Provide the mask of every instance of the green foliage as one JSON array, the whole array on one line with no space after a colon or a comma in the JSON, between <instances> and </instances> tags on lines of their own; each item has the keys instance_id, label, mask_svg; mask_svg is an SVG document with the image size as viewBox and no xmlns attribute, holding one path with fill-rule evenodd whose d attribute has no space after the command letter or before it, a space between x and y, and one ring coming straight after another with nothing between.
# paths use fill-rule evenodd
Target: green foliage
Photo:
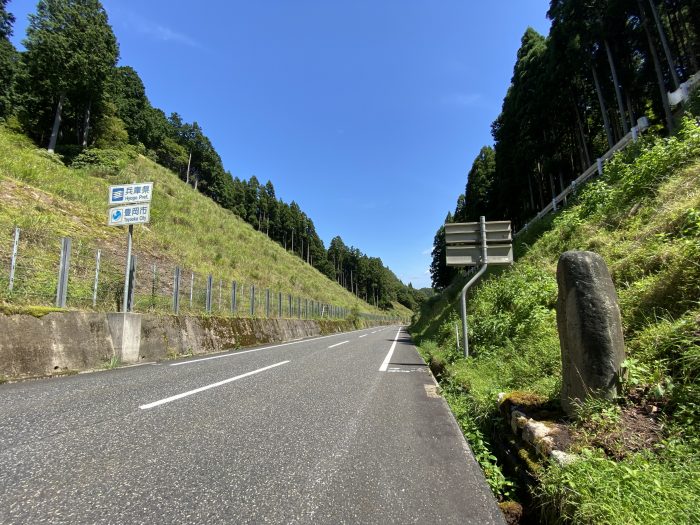
<instances>
[{"instance_id":1,"label":"green foliage","mask_svg":"<svg viewBox=\"0 0 700 525\"><path fill-rule=\"evenodd\" d=\"M609 199L603 207L608 217L614 217L618 211L625 208L631 203L652 196L662 182L697 158L700 154L700 128L692 119L684 119L682 125L677 134L670 138L662 141L653 141L638 154L634 162L629 162L625 155L617 155L605 166L605 182L614 185L614 190Z\"/></svg>"},{"instance_id":2,"label":"green foliage","mask_svg":"<svg viewBox=\"0 0 700 525\"><path fill-rule=\"evenodd\" d=\"M125 169L129 163L133 160L134 156L123 150L105 149L86 149L74 158L71 164L72 169L89 169L93 173L102 173L116 174Z\"/></svg>"},{"instance_id":3,"label":"green foliage","mask_svg":"<svg viewBox=\"0 0 700 525\"><path fill-rule=\"evenodd\" d=\"M669 442L656 455L649 452L634 454L619 462L608 459L601 452L585 451L581 459L567 466L552 465L543 472L537 495L548 523L607 524L680 524L697 523L697 498L700 493L700 456L697 449Z\"/></svg>"},{"instance_id":4,"label":"green foliage","mask_svg":"<svg viewBox=\"0 0 700 525\"><path fill-rule=\"evenodd\" d=\"M471 222L478 221L480 216L484 216L491 212L493 204L492 188L495 171L495 153L492 147L488 146L483 146L473 163L467 177L467 182L464 195L463 206L458 205L454 214L455 218L455 222Z\"/></svg>"},{"instance_id":5,"label":"green foliage","mask_svg":"<svg viewBox=\"0 0 700 525\"><path fill-rule=\"evenodd\" d=\"M433 241L433 248L431 253L432 261L429 269L433 288L437 290L442 290L449 285L457 273L456 269L452 267L448 267L446 263L446 242L444 225L440 225ZM453 223L454 219L451 213L448 213L444 223Z\"/></svg>"},{"instance_id":6,"label":"green foliage","mask_svg":"<svg viewBox=\"0 0 700 525\"><path fill-rule=\"evenodd\" d=\"M692 115L696 117L700 117L700 90L696 90L692 92L686 108L688 112Z\"/></svg>"},{"instance_id":7,"label":"green foliage","mask_svg":"<svg viewBox=\"0 0 700 525\"><path fill-rule=\"evenodd\" d=\"M515 270L506 271L495 278L491 278L480 287L477 295L471 303L469 313L473 332L471 336L477 351L486 351L495 343L502 346L531 332L533 325L539 325L539 319L547 316L547 312L553 309L557 294L556 280L544 268L528 265L522 265Z\"/></svg>"},{"instance_id":8,"label":"green foliage","mask_svg":"<svg viewBox=\"0 0 700 525\"><path fill-rule=\"evenodd\" d=\"M349 314L347 318L352 324L356 329L360 329L362 327L362 323L360 317L360 311L358 306L354 305L351 309Z\"/></svg>"},{"instance_id":9,"label":"green foliage","mask_svg":"<svg viewBox=\"0 0 700 525\"><path fill-rule=\"evenodd\" d=\"M117 149L122 148L129 143L129 136L124 123L120 118L115 115L115 110L111 104L104 104L108 109L104 110L102 117L98 121L95 127L95 134L96 138L94 143L96 148L104 149L109 148Z\"/></svg>"},{"instance_id":10,"label":"green foliage","mask_svg":"<svg viewBox=\"0 0 700 525\"><path fill-rule=\"evenodd\" d=\"M464 435L467 440L476 460L484 472L488 484L495 496L501 499L506 499L513 495L514 483L506 478L498 464L497 459L491 450L491 446L482 431L471 416L471 411L468 405L468 399L452 388L446 387L442 392L457 420Z\"/></svg>"},{"instance_id":11,"label":"green foliage","mask_svg":"<svg viewBox=\"0 0 700 525\"><path fill-rule=\"evenodd\" d=\"M6 10L6 6L9 0L0 0L0 40L4 39L8 39L12 34L12 25L15 21L14 16Z\"/></svg>"},{"instance_id":12,"label":"green foliage","mask_svg":"<svg viewBox=\"0 0 700 525\"><path fill-rule=\"evenodd\" d=\"M0 84L0 119L4 119L11 116L16 96L15 89L15 79L19 65L19 55L10 42L0 36L0 76L3 80Z\"/></svg>"},{"instance_id":13,"label":"green foliage","mask_svg":"<svg viewBox=\"0 0 700 525\"><path fill-rule=\"evenodd\" d=\"M104 363L103 368L107 370L118 368L121 364L121 360L117 355L113 356L108 360Z\"/></svg>"},{"instance_id":14,"label":"green foliage","mask_svg":"<svg viewBox=\"0 0 700 525\"><path fill-rule=\"evenodd\" d=\"M69 135L81 137L81 142L88 141L88 129L85 125L85 116L102 97L105 80L115 65L118 57L118 45L104 9L98 0L40 0L37 6L37 13L29 15L29 25L24 43L25 47L26 78L23 87L26 94L24 113L28 129L38 138L48 133L57 102L62 101L65 105L62 115L70 128L78 133Z\"/></svg>"}]
</instances>

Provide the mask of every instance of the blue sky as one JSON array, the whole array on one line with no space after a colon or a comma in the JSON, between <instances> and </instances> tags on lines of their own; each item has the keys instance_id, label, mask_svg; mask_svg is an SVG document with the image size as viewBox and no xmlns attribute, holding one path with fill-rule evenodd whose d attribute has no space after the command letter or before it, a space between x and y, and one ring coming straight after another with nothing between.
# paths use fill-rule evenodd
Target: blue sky
<instances>
[{"instance_id":1,"label":"blue sky","mask_svg":"<svg viewBox=\"0 0 700 525\"><path fill-rule=\"evenodd\" d=\"M212 0L193 3L176 0L102 0L120 45L120 64L133 66L142 78L152 104L201 125L220 154L226 168L238 177L273 181L278 196L289 203L294 199L311 218L326 246L335 235L369 255L379 257L405 282L421 288L430 284L428 270L434 234L464 188L471 163L483 145L491 144L490 123L497 117L511 77L520 38L529 25L546 35L548 0L503 0L488 2L469 0ZM17 18L13 40L17 46L24 37L28 13L35 11L35 1L12 0L7 7Z\"/></svg>"}]
</instances>

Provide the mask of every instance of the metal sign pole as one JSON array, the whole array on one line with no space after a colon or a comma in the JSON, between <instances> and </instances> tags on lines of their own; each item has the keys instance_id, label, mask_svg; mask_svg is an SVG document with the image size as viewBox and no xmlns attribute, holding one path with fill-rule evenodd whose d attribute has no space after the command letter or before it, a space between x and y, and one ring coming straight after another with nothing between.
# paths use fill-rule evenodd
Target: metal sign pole
<instances>
[{"instance_id":1,"label":"metal sign pole","mask_svg":"<svg viewBox=\"0 0 700 525\"><path fill-rule=\"evenodd\" d=\"M470 279L461 291L461 310L464 350L464 356L468 357L469 353L468 342L467 312L466 301L466 295L469 288L481 277L488 267L487 250L485 216L480 216L480 230L482 254L482 265L478 272Z\"/></svg>"},{"instance_id":2,"label":"metal sign pole","mask_svg":"<svg viewBox=\"0 0 700 525\"><path fill-rule=\"evenodd\" d=\"M132 242L133 232L133 225L129 225L128 229L127 240L127 251L126 262L125 279L123 297L123 305L122 310L125 314L128 312L129 302L130 283L131 263Z\"/></svg>"}]
</instances>

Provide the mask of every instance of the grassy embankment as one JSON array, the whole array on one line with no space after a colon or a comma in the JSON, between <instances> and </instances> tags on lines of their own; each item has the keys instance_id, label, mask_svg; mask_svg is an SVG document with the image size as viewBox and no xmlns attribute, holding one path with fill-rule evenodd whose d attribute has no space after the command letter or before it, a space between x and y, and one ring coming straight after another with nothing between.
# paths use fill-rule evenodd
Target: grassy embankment
<instances>
[{"instance_id":1,"label":"grassy embankment","mask_svg":"<svg viewBox=\"0 0 700 525\"><path fill-rule=\"evenodd\" d=\"M398 304L388 314L371 307L231 213L187 185L174 174L135 152L104 150L92 158L98 162L79 169L67 168L59 158L37 148L26 138L0 127L0 283L0 302L7 306L49 306L54 298L61 236L69 236L73 239L68 307L91 307L96 248L102 249L101 273L98 308L115 309L123 283L123 269L125 250L125 228L107 227L106 197L109 184L152 180L155 184L150 225L135 227L135 251L138 256L137 303L141 310L169 311L174 266L183 267L182 310L188 311L190 271L195 272L197 293L192 311L200 314L206 274L213 274L215 313L218 306L218 283L223 281L221 314L226 313L232 279L247 287L239 299L241 313L246 312L250 284L254 284L258 294L258 316L262 309L262 291L270 288L275 306L277 291L287 294L366 313L408 318L410 311ZM20 255L14 293L7 292L9 262L15 225L21 228ZM152 273L153 263L157 269L155 293Z\"/></svg>"},{"instance_id":2,"label":"grassy embankment","mask_svg":"<svg viewBox=\"0 0 700 525\"><path fill-rule=\"evenodd\" d=\"M441 375L443 391L465 431L495 493L507 500L516 491L512 482L505 478L496 462L492 437L503 432L497 398L500 391L534 403L557 407L560 388L560 353L555 310L557 292L556 263L565 250L589 250L599 253L609 265L619 296L627 350L626 374L620 399L613 403L589 402L572 421L562 417L573 437L570 449L579 458L569 467L530 461L529 468L538 482L529 488L543 520L549 523L618 524L700 523L697 507L700 489L700 127L689 119L676 137L665 140L648 137L608 163L603 176L583 188L569 207L516 240L516 264L487 276L469 299L471 358L463 359L456 353L454 324L458 321L458 293L463 283L460 279L441 295L428 302L411 327L424 355Z\"/></svg>"}]
</instances>

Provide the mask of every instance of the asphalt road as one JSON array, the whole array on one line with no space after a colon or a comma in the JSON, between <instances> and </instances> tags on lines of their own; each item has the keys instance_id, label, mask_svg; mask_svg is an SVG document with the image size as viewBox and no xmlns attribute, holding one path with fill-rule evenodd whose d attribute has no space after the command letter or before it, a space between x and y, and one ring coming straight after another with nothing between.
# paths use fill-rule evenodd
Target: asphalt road
<instances>
[{"instance_id":1,"label":"asphalt road","mask_svg":"<svg viewBox=\"0 0 700 525\"><path fill-rule=\"evenodd\" d=\"M435 394L435 383L403 329L390 326L195 359L164 362L47 380L0 385L0 523L420 523L503 524L502 516L444 400Z\"/></svg>"}]
</instances>

